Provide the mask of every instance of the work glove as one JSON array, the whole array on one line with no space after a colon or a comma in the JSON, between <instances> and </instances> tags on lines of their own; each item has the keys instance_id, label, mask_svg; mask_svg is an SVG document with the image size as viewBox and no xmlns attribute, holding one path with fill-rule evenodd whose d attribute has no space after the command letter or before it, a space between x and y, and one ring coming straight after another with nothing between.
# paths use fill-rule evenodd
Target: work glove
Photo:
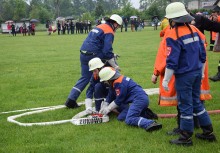
<instances>
[{"instance_id":1,"label":"work glove","mask_svg":"<svg viewBox=\"0 0 220 153\"><path fill-rule=\"evenodd\" d=\"M121 71L120 67L116 64L114 57L109 60L108 61L109 64L116 70Z\"/></svg>"},{"instance_id":2,"label":"work glove","mask_svg":"<svg viewBox=\"0 0 220 153\"><path fill-rule=\"evenodd\" d=\"M165 74L164 78L162 82L162 87L163 85L164 90L169 91L168 84L174 72L174 70L166 68L165 73Z\"/></svg>"},{"instance_id":3,"label":"work glove","mask_svg":"<svg viewBox=\"0 0 220 153\"><path fill-rule=\"evenodd\" d=\"M156 84L157 82L157 78L159 77L153 74L151 79L152 83Z\"/></svg>"},{"instance_id":4,"label":"work glove","mask_svg":"<svg viewBox=\"0 0 220 153\"><path fill-rule=\"evenodd\" d=\"M101 107L99 113L103 111L109 104L110 103L104 101L101 103Z\"/></svg>"},{"instance_id":5,"label":"work glove","mask_svg":"<svg viewBox=\"0 0 220 153\"><path fill-rule=\"evenodd\" d=\"M202 79L204 79L205 75L204 73L206 64L204 63L203 62L202 73Z\"/></svg>"},{"instance_id":6,"label":"work glove","mask_svg":"<svg viewBox=\"0 0 220 153\"><path fill-rule=\"evenodd\" d=\"M105 115L106 115L114 109L118 107L115 103L114 101L112 102L108 105L108 106L101 110L100 111L99 113Z\"/></svg>"},{"instance_id":7,"label":"work glove","mask_svg":"<svg viewBox=\"0 0 220 153\"><path fill-rule=\"evenodd\" d=\"M85 106L87 115L88 114L92 114L93 113L92 106L92 99L88 98L85 99Z\"/></svg>"},{"instance_id":8,"label":"work glove","mask_svg":"<svg viewBox=\"0 0 220 153\"><path fill-rule=\"evenodd\" d=\"M117 60L118 60L118 59L120 56L116 54L114 54L114 59Z\"/></svg>"},{"instance_id":9,"label":"work glove","mask_svg":"<svg viewBox=\"0 0 220 153\"><path fill-rule=\"evenodd\" d=\"M164 90L169 91L168 82L164 80L163 79L162 85L164 89Z\"/></svg>"}]
</instances>

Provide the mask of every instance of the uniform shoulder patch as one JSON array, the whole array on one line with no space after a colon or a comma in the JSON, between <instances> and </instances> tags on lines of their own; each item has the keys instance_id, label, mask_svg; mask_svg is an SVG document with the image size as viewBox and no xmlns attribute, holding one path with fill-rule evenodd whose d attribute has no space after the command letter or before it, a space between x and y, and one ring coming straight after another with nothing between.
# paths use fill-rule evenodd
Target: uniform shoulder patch
<instances>
[{"instance_id":1,"label":"uniform shoulder patch","mask_svg":"<svg viewBox=\"0 0 220 153\"><path fill-rule=\"evenodd\" d=\"M120 89L115 89L116 94L117 96L120 95Z\"/></svg>"},{"instance_id":2,"label":"uniform shoulder patch","mask_svg":"<svg viewBox=\"0 0 220 153\"><path fill-rule=\"evenodd\" d=\"M172 50L172 47L167 47L167 52L166 50L167 56L169 56Z\"/></svg>"}]
</instances>

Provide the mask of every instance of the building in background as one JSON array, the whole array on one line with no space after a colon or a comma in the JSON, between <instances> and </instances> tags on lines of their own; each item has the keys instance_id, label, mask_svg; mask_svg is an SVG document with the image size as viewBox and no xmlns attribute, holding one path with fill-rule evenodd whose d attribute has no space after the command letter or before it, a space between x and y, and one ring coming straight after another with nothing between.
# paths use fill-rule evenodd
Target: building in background
<instances>
[{"instance_id":1,"label":"building in background","mask_svg":"<svg viewBox=\"0 0 220 153\"><path fill-rule=\"evenodd\" d=\"M188 9L192 10L195 9L200 9L204 8L208 9L212 7L216 1L214 0L210 0L206 1L194 1L188 2Z\"/></svg>"}]
</instances>

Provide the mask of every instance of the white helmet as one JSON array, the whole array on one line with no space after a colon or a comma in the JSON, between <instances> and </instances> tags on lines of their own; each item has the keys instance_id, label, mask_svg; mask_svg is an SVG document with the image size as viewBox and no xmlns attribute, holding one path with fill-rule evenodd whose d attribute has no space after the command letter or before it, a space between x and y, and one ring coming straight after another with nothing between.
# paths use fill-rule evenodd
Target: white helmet
<instances>
[{"instance_id":1,"label":"white helmet","mask_svg":"<svg viewBox=\"0 0 220 153\"><path fill-rule=\"evenodd\" d=\"M170 3L166 8L166 14L165 18L166 17L169 19L171 19L187 15L189 14L186 10L184 4L180 2L172 2L174 3Z\"/></svg>"},{"instance_id":2,"label":"white helmet","mask_svg":"<svg viewBox=\"0 0 220 153\"><path fill-rule=\"evenodd\" d=\"M88 66L89 64L89 71L92 71L98 68L100 68L104 66L104 64L101 60L101 59L97 57L95 58L94 58L90 60Z\"/></svg>"},{"instance_id":3,"label":"white helmet","mask_svg":"<svg viewBox=\"0 0 220 153\"><path fill-rule=\"evenodd\" d=\"M122 25L123 22L121 17L119 15L115 14L111 15L110 19L116 22L117 24Z\"/></svg>"},{"instance_id":4,"label":"white helmet","mask_svg":"<svg viewBox=\"0 0 220 153\"><path fill-rule=\"evenodd\" d=\"M100 82L101 82L110 80L116 73L116 71L111 67L105 67L99 72Z\"/></svg>"}]
</instances>

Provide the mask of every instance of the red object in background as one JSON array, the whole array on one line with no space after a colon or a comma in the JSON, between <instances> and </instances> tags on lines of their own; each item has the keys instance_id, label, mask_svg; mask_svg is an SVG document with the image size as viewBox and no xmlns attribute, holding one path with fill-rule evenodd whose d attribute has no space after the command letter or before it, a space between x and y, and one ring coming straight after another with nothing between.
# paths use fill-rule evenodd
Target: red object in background
<instances>
[{"instance_id":1,"label":"red object in background","mask_svg":"<svg viewBox=\"0 0 220 153\"><path fill-rule=\"evenodd\" d=\"M96 113L94 114L90 115L93 117L103 117L103 114Z\"/></svg>"},{"instance_id":2,"label":"red object in background","mask_svg":"<svg viewBox=\"0 0 220 153\"><path fill-rule=\"evenodd\" d=\"M12 29L11 24L8 24L7 27L8 30L11 30Z\"/></svg>"}]
</instances>

